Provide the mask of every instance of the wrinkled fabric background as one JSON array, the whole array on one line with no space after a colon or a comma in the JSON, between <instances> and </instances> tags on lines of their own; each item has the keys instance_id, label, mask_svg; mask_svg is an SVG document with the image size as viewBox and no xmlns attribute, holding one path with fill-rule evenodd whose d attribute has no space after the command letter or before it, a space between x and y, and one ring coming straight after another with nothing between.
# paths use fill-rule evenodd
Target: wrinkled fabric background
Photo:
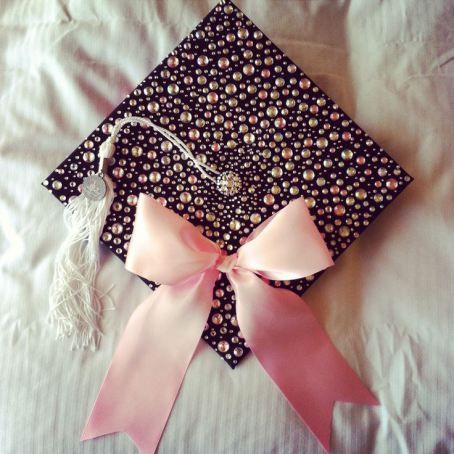
<instances>
[{"instance_id":1,"label":"wrinkled fabric background","mask_svg":"<svg viewBox=\"0 0 454 454\"><path fill-rule=\"evenodd\" d=\"M454 158L453 106L454 102L454 5L451 0L349 1L317 0L236 0L236 4L352 117L416 179L323 277L307 292L305 297L341 352L383 403L377 408L337 403L334 411L331 444L333 453L454 453L454 386L451 372L454 362L454 286L453 282L454 260ZM204 16L217 2L213 0L106 1L84 0L0 0L0 452L6 454L138 453L127 435L118 434L83 443L77 440L129 315L150 291L139 279L125 271L121 262L104 249L98 285L101 291L110 290L117 310L105 312L105 335L99 352L68 352L69 343L54 341L54 333L45 321L55 253L64 236L62 206L39 184ZM322 450L251 355L232 372L207 345L201 342L169 421L159 449L160 454L318 453Z\"/></svg>"}]
</instances>

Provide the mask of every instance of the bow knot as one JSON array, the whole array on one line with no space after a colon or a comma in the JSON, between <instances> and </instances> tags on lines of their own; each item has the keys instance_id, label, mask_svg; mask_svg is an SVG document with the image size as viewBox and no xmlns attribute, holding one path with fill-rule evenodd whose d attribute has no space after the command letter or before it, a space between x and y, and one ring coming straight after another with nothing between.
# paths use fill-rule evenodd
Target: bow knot
<instances>
[{"instance_id":1,"label":"bow knot","mask_svg":"<svg viewBox=\"0 0 454 454\"><path fill-rule=\"evenodd\" d=\"M226 274L232 271L237 264L238 259L238 255L239 254L235 253L230 255L221 254L217 263L216 264L216 269L221 272L226 273Z\"/></svg>"},{"instance_id":2,"label":"bow knot","mask_svg":"<svg viewBox=\"0 0 454 454\"><path fill-rule=\"evenodd\" d=\"M292 202L254 230L237 252L231 255L223 254L217 244L204 237L197 228L147 195L140 193L133 232L128 250L126 268L143 277L162 284L133 313L117 349L83 434L83 440L118 431L128 432L144 454L151 454L155 452L188 366L202 334L211 309L214 285L220 271L226 273L235 294L238 324L248 345L266 371L304 421L327 450L329 445L332 406L335 400L375 404L375 399L335 349L302 299L288 290L271 287L261 277L274 280L300 279L320 271L333 264L330 254L311 218L303 197ZM116 400L121 396L127 396L121 403Z\"/></svg>"}]
</instances>

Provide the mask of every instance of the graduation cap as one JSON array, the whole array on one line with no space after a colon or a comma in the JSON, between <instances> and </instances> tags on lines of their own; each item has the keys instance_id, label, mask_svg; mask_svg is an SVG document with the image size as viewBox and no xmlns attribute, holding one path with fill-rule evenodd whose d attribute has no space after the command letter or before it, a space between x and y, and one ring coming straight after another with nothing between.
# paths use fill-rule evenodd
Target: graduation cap
<instances>
[{"instance_id":1,"label":"graduation cap","mask_svg":"<svg viewBox=\"0 0 454 454\"><path fill-rule=\"evenodd\" d=\"M100 241L124 262L133 226L137 201L140 193L151 194L165 206L189 221L229 254L235 252L252 230L294 199L303 196L318 228L335 260L352 244L389 203L413 180L402 168L241 11L229 0L217 5L181 43L118 105L44 181L43 185L64 204L79 195L86 177L92 175L84 184L89 197L102 198L107 189L97 176L99 170L112 181L111 196L97 203L100 221L90 228L100 234ZM211 312L202 338L231 366L235 367L249 352L238 326L231 287L223 275L215 285ZM298 280L272 283L303 295L320 274ZM77 328L66 322L71 310L63 314L57 311L61 334L76 335ZM77 316L79 328L87 318L98 321L101 307L95 305ZM78 344L96 343L96 328L90 334L85 332ZM118 123L130 117L139 117L154 123L157 128L137 122ZM90 290L82 285L69 295L79 297ZM86 264L88 274L95 275L95 264ZM158 284L145 280L152 290ZM64 272L59 281L71 278ZM96 301L96 292L91 288L92 295Z\"/></svg>"}]
</instances>

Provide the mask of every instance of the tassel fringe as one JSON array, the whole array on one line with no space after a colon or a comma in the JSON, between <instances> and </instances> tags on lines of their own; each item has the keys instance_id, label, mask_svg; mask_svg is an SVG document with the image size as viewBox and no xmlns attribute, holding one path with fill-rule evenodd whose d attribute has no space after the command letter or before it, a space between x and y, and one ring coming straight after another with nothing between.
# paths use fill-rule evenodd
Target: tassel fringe
<instances>
[{"instance_id":1,"label":"tassel fringe","mask_svg":"<svg viewBox=\"0 0 454 454\"><path fill-rule=\"evenodd\" d=\"M57 338L73 337L71 349L77 348L89 348L93 351L97 350L102 332L99 326L99 322L103 309L101 300L104 295L98 293L94 285L99 265L99 239L114 195L112 182L107 175L104 177L107 187L105 198L99 201L93 201L86 198L83 194L71 200L64 209L64 221L68 231L68 235L57 254L54 270L54 279L50 288L50 303L49 322L56 327Z\"/></svg>"}]
</instances>

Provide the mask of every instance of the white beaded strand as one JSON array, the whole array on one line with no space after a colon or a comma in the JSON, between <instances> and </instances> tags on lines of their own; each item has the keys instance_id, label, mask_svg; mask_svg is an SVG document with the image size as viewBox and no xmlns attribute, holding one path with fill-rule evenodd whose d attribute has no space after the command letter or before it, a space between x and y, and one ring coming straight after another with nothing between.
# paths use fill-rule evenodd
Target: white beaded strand
<instances>
[{"instance_id":1,"label":"white beaded strand","mask_svg":"<svg viewBox=\"0 0 454 454\"><path fill-rule=\"evenodd\" d=\"M123 118L116 123L113 128L110 137L100 146L105 148L107 154L110 158L113 154L114 144L117 136L120 130L125 124L132 123L137 123L144 127L150 127L159 132L168 140L182 152L184 156L191 160L198 169L202 175L214 183L219 191L225 195L234 195L239 192L242 186L240 177L237 173L230 171L220 173L220 172L205 164L196 158L188 146L175 135L166 129L156 124L148 118L142 117L132 116ZM208 172L214 173L217 177L211 176ZM102 163L100 163L100 168L102 167Z\"/></svg>"}]
</instances>

